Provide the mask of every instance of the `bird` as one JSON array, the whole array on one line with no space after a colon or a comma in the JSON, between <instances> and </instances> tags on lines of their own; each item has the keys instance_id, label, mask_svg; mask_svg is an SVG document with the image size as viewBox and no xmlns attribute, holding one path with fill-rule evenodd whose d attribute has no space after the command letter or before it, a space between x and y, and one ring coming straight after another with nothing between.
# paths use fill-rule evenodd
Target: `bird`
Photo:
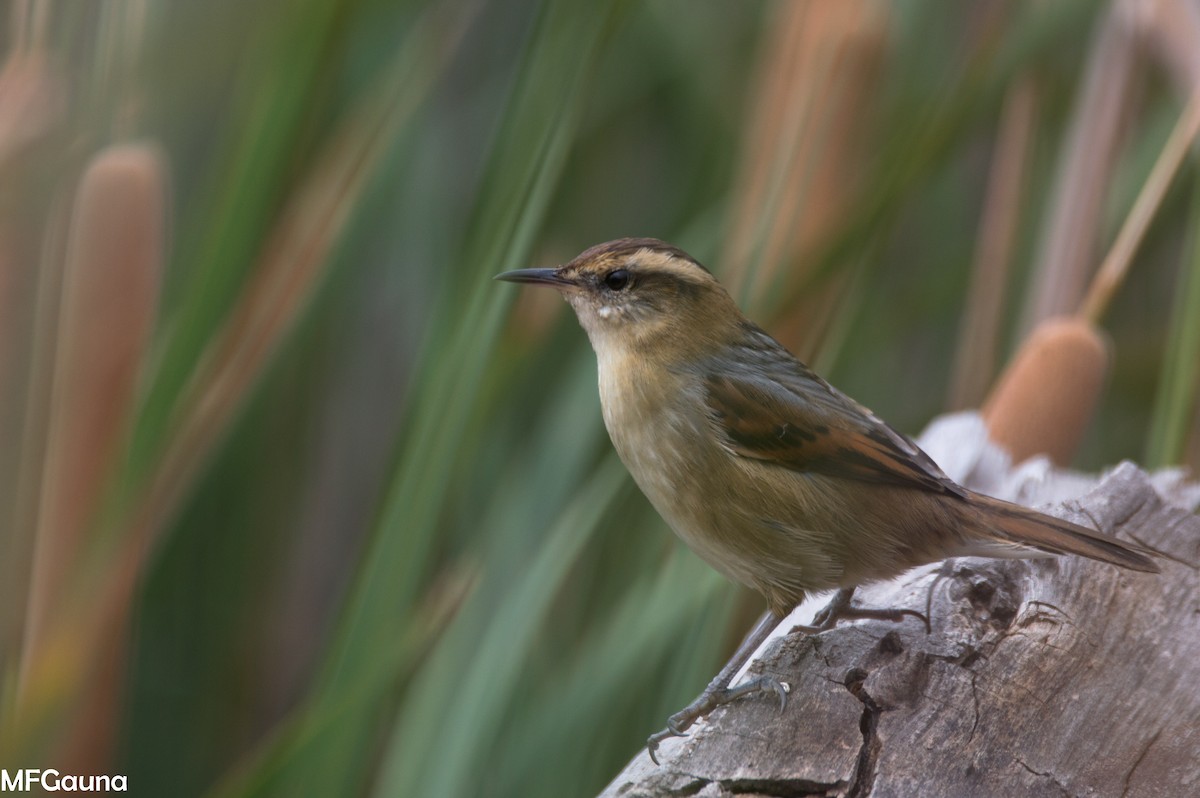
<instances>
[{"instance_id":1,"label":"bird","mask_svg":"<svg viewBox=\"0 0 1200 798\"><path fill-rule=\"evenodd\" d=\"M715 570L764 596L768 610L706 689L646 742L652 760L661 742L686 730L718 706L753 693L775 694L784 708L788 686L768 675L731 687L731 681L761 643L809 594L835 589L834 599L803 632L818 633L847 618L928 619L913 610L855 607L852 600L855 587L892 578L912 568L958 556L1018 558L1074 554L1136 571L1158 572L1151 552L1079 525L972 491L954 482L915 443L820 377L744 314L711 272L683 250L654 238L624 238L593 246L562 266L505 271L495 279L556 288L573 309L596 354L602 415L614 449L642 492L679 538Z\"/></svg>"}]
</instances>

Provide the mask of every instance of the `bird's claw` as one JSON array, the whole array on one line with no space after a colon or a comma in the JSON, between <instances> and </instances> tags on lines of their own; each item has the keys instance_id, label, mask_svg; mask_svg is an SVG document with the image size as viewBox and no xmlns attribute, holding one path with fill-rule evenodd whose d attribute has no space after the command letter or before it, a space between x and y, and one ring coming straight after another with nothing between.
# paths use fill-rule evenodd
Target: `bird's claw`
<instances>
[{"instance_id":1,"label":"bird's claw","mask_svg":"<svg viewBox=\"0 0 1200 798\"><path fill-rule=\"evenodd\" d=\"M780 704L780 713L782 713L786 708L790 686L788 683L771 679L772 684L768 687L776 693L779 698Z\"/></svg>"},{"instance_id":2,"label":"bird's claw","mask_svg":"<svg viewBox=\"0 0 1200 798\"><path fill-rule=\"evenodd\" d=\"M646 746L650 758L655 765L661 765L657 755L658 749L661 742L672 737L681 736L686 736L685 733L671 728L671 724L668 722L668 727L650 736L647 740Z\"/></svg>"},{"instance_id":3,"label":"bird's claw","mask_svg":"<svg viewBox=\"0 0 1200 798\"><path fill-rule=\"evenodd\" d=\"M734 688L723 688L716 690L707 690L694 702L668 719L666 728L650 736L647 740L646 747L651 760L657 765L661 764L656 756L661 742L673 737L687 737L687 731L697 720L718 707L752 693L773 693L779 697L781 712L785 709L790 688L788 684L769 676L760 676Z\"/></svg>"}]
</instances>

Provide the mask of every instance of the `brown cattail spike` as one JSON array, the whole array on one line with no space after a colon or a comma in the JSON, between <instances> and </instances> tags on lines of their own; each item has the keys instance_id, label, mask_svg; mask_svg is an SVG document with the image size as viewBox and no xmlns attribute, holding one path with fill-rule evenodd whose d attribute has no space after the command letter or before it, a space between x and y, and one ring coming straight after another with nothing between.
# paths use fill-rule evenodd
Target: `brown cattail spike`
<instances>
[{"instance_id":1,"label":"brown cattail spike","mask_svg":"<svg viewBox=\"0 0 1200 798\"><path fill-rule=\"evenodd\" d=\"M88 538L123 449L156 314L166 214L166 169L159 148L149 144L129 144L107 148L93 159L80 180L68 233L49 422L23 657L20 692L23 705L38 703L33 686L48 681L35 664L49 662L46 650L76 583ZM58 762L75 767L103 769L110 751L120 673L118 660L123 632L123 610L103 619L107 628L97 650L88 651L90 676L96 679Z\"/></svg>"},{"instance_id":2,"label":"brown cattail spike","mask_svg":"<svg viewBox=\"0 0 1200 798\"><path fill-rule=\"evenodd\" d=\"M1101 395L1110 360L1108 340L1100 330L1084 320L1073 318L1051 318L1037 327L1002 375L983 408L983 416L992 439L1010 452L1016 463L1039 453L1047 454L1058 466L1069 464L1083 438Z\"/></svg>"}]
</instances>

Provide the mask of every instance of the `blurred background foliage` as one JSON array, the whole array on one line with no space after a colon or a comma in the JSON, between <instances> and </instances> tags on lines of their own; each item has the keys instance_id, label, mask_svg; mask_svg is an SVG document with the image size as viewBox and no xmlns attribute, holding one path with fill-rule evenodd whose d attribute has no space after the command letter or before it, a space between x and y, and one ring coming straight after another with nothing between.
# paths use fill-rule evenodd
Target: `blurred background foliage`
<instances>
[{"instance_id":1,"label":"blurred background foliage","mask_svg":"<svg viewBox=\"0 0 1200 798\"><path fill-rule=\"evenodd\" d=\"M592 243L632 234L667 238L712 267L750 312L845 390L909 433L943 410L979 406L1008 356L1043 319L1074 313L1200 79L1200 5L1195 0L822 2L282 0L174 3L11 0L4 8L0 124L0 765L127 774L134 795L592 795L713 673L759 609L676 544L625 475L603 434L588 344L560 300L492 283L503 269L562 262ZM1200 354L1200 263L1195 166L1186 159L1102 319L1115 356L1097 414L1074 465L1093 470L1127 457L1152 465L1200 462L1196 396Z\"/></svg>"}]
</instances>

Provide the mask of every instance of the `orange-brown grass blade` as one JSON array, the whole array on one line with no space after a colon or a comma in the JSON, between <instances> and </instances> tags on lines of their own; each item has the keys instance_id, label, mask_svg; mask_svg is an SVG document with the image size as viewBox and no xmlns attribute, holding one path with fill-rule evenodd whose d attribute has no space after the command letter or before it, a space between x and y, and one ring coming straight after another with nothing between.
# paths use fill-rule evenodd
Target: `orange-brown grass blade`
<instances>
[{"instance_id":1,"label":"orange-brown grass blade","mask_svg":"<svg viewBox=\"0 0 1200 798\"><path fill-rule=\"evenodd\" d=\"M798 2L780 5L757 71L755 97L745 128L742 162L736 179L731 229L721 256L726 283L752 307L771 286L781 269L803 268L803 254L816 248L841 224L857 191L855 176L863 163L867 114L885 46L888 12L886 4ZM843 288L837 280L788 308L787 316L772 323L772 332L801 357L811 357L834 314Z\"/></svg>"},{"instance_id":2,"label":"orange-brown grass blade","mask_svg":"<svg viewBox=\"0 0 1200 798\"><path fill-rule=\"evenodd\" d=\"M1081 315L1094 322L1098 322L1106 310L1112 297L1123 281L1137 248L1141 242L1171 183L1185 159L1200 129L1200 93L1194 95L1181 115L1152 169L1118 235L1092 283L1082 304Z\"/></svg>"},{"instance_id":3,"label":"orange-brown grass blade","mask_svg":"<svg viewBox=\"0 0 1200 798\"><path fill-rule=\"evenodd\" d=\"M950 409L979 406L995 373L1006 286L1012 253L1018 234L1024 186L1030 161L1029 157L1036 121L1036 91L1031 77L1025 76L1009 90L1002 113L972 269L972 277L960 330L948 400Z\"/></svg>"},{"instance_id":4,"label":"orange-brown grass blade","mask_svg":"<svg viewBox=\"0 0 1200 798\"><path fill-rule=\"evenodd\" d=\"M27 472L40 470L43 395L38 394L49 383L49 376L37 370L53 363L50 355L31 354L36 345L52 341L51 325L57 312L57 291L62 262L61 252L51 259L54 268L40 271L28 265L38 261L38 243L43 231L45 214L40 185L31 177L37 170L28 154L51 134L63 117L65 94L63 82L44 51L32 43L42 38L28 8L13 7L10 14L15 47L0 70L0 529L12 531L0 539L0 659L8 659L16 649L25 603L33 525L26 520L35 514L37 476ZM53 309L48 315L39 312L43 304ZM42 288L50 294L32 301ZM52 213L56 217L66 215L65 207ZM34 333L39 321L48 328Z\"/></svg>"},{"instance_id":5,"label":"orange-brown grass blade","mask_svg":"<svg viewBox=\"0 0 1200 798\"><path fill-rule=\"evenodd\" d=\"M11 334L26 350L24 368L13 376L22 383L11 385L6 398L13 406L4 410L9 429L5 429L0 461L11 478L10 490L0 507L11 534L0 537L4 550L0 565L0 596L2 600L3 635L0 643L5 669L17 669L22 646L31 580L31 568L39 508L49 417L60 300L74 186L74 182L59 191L51 204L42 231L42 249L35 258L28 243L23 241L19 251L38 265L35 275L27 276L14 300L32 295L32 310L22 330L16 313L4 316L5 334ZM12 457L12 462L4 462L2 457Z\"/></svg>"},{"instance_id":6,"label":"orange-brown grass blade","mask_svg":"<svg viewBox=\"0 0 1200 798\"><path fill-rule=\"evenodd\" d=\"M1046 229L1040 242L1026 300L1023 329L1028 331L1047 318L1075 312L1095 267L1097 241L1101 240L1104 204L1116 167L1118 150L1123 141L1136 77L1140 74L1139 37L1116 2L1104 17L1090 52L1084 85L1062 152L1061 169L1054 186Z\"/></svg>"}]
</instances>

